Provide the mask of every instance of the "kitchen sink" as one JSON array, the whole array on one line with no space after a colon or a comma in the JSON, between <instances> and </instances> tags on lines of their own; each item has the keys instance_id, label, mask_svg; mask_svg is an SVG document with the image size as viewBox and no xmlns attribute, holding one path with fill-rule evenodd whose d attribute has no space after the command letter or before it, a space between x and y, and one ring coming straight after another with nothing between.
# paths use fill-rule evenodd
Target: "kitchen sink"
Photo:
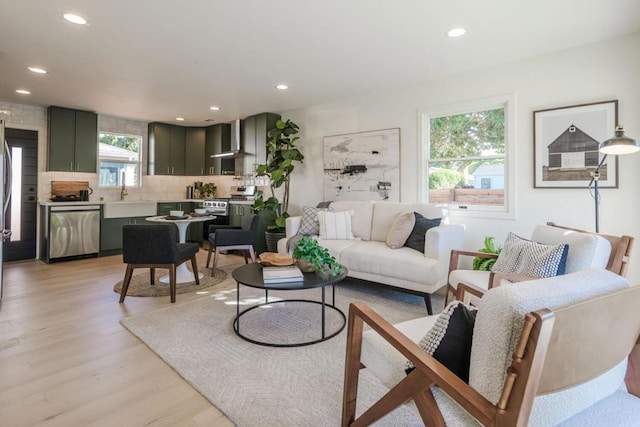
<instances>
[{"instance_id":1,"label":"kitchen sink","mask_svg":"<svg viewBox=\"0 0 640 427\"><path fill-rule=\"evenodd\" d=\"M142 217L143 216L153 216L157 215L157 201L137 200L126 200L124 201L118 201L104 202L103 209L104 218Z\"/></svg>"}]
</instances>

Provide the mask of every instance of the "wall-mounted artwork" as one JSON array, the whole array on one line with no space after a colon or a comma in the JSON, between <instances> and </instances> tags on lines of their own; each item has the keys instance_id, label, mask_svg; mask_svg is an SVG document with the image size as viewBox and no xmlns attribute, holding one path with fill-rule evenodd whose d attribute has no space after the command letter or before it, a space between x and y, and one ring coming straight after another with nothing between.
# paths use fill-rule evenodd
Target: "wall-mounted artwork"
<instances>
[{"instance_id":1,"label":"wall-mounted artwork","mask_svg":"<svg viewBox=\"0 0 640 427\"><path fill-rule=\"evenodd\" d=\"M599 151L599 144L613 135L617 121L617 100L534 111L534 188L586 188L592 179L591 173L595 171L603 156ZM608 156L600 171L599 188L618 188L618 156Z\"/></svg>"},{"instance_id":2,"label":"wall-mounted artwork","mask_svg":"<svg viewBox=\"0 0 640 427\"><path fill-rule=\"evenodd\" d=\"M387 129L324 137L324 201L343 200L379 200L400 201L400 128Z\"/></svg>"}]
</instances>

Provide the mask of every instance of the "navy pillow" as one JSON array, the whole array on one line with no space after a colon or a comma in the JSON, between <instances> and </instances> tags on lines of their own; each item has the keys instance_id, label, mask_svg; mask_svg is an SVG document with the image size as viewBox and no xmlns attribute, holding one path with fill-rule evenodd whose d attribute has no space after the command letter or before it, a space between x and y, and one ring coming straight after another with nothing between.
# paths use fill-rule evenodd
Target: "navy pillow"
<instances>
[{"instance_id":1,"label":"navy pillow","mask_svg":"<svg viewBox=\"0 0 640 427\"><path fill-rule=\"evenodd\" d=\"M414 211L415 219L416 219L414 227L404 246L408 247L423 253L425 246L425 233L431 228L439 226L441 223L441 218L429 219Z\"/></svg>"},{"instance_id":2,"label":"navy pillow","mask_svg":"<svg viewBox=\"0 0 640 427\"><path fill-rule=\"evenodd\" d=\"M434 325L421 340L418 345L460 378L468 384L470 359L473 331L477 312L477 308L466 305L459 301L454 301L442 311ZM405 371L408 375L415 367L411 362L407 362Z\"/></svg>"}]
</instances>

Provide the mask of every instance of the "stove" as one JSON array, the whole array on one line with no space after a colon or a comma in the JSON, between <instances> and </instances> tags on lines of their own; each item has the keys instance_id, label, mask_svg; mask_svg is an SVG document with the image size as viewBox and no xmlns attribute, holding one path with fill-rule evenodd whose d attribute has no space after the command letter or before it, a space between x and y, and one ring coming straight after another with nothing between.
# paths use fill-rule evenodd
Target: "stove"
<instances>
[{"instance_id":1,"label":"stove","mask_svg":"<svg viewBox=\"0 0 640 427\"><path fill-rule=\"evenodd\" d=\"M231 200L254 200L257 188L253 185L248 185L246 186L241 186L231 187L230 196L231 194Z\"/></svg>"},{"instance_id":2,"label":"stove","mask_svg":"<svg viewBox=\"0 0 640 427\"><path fill-rule=\"evenodd\" d=\"M217 216L229 216L229 198L215 198L213 199L205 199L203 202L203 206L207 211L207 213L213 214Z\"/></svg>"}]
</instances>

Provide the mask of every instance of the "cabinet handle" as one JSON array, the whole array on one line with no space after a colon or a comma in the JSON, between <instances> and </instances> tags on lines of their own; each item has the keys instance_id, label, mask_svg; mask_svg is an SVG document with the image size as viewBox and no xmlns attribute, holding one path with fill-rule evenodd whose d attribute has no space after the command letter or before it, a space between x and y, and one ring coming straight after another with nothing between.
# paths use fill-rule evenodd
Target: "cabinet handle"
<instances>
[{"instance_id":1,"label":"cabinet handle","mask_svg":"<svg viewBox=\"0 0 640 427\"><path fill-rule=\"evenodd\" d=\"M75 170L73 168L73 161L70 161L70 171L71 171Z\"/></svg>"},{"instance_id":2,"label":"cabinet handle","mask_svg":"<svg viewBox=\"0 0 640 427\"><path fill-rule=\"evenodd\" d=\"M171 173L173 176L174 172L174 168L172 165L171 169Z\"/></svg>"},{"instance_id":3,"label":"cabinet handle","mask_svg":"<svg viewBox=\"0 0 640 427\"><path fill-rule=\"evenodd\" d=\"M201 175L204 175L204 168L201 168Z\"/></svg>"},{"instance_id":4,"label":"cabinet handle","mask_svg":"<svg viewBox=\"0 0 640 427\"><path fill-rule=\"evenodd\" d=\"M80 165L79 160L76 164L76 171L80 170Z\"/></svg>"},{"instance_id":5,"label":"cabinet handle","mask_svg":"<svg viewBox=\"0 0 640 427\"><path fill-rule=\"evenodd\" d=\"M171 167L167 166L167 174L170 174L170 168Z\"/></svg>"}]
</instances>

